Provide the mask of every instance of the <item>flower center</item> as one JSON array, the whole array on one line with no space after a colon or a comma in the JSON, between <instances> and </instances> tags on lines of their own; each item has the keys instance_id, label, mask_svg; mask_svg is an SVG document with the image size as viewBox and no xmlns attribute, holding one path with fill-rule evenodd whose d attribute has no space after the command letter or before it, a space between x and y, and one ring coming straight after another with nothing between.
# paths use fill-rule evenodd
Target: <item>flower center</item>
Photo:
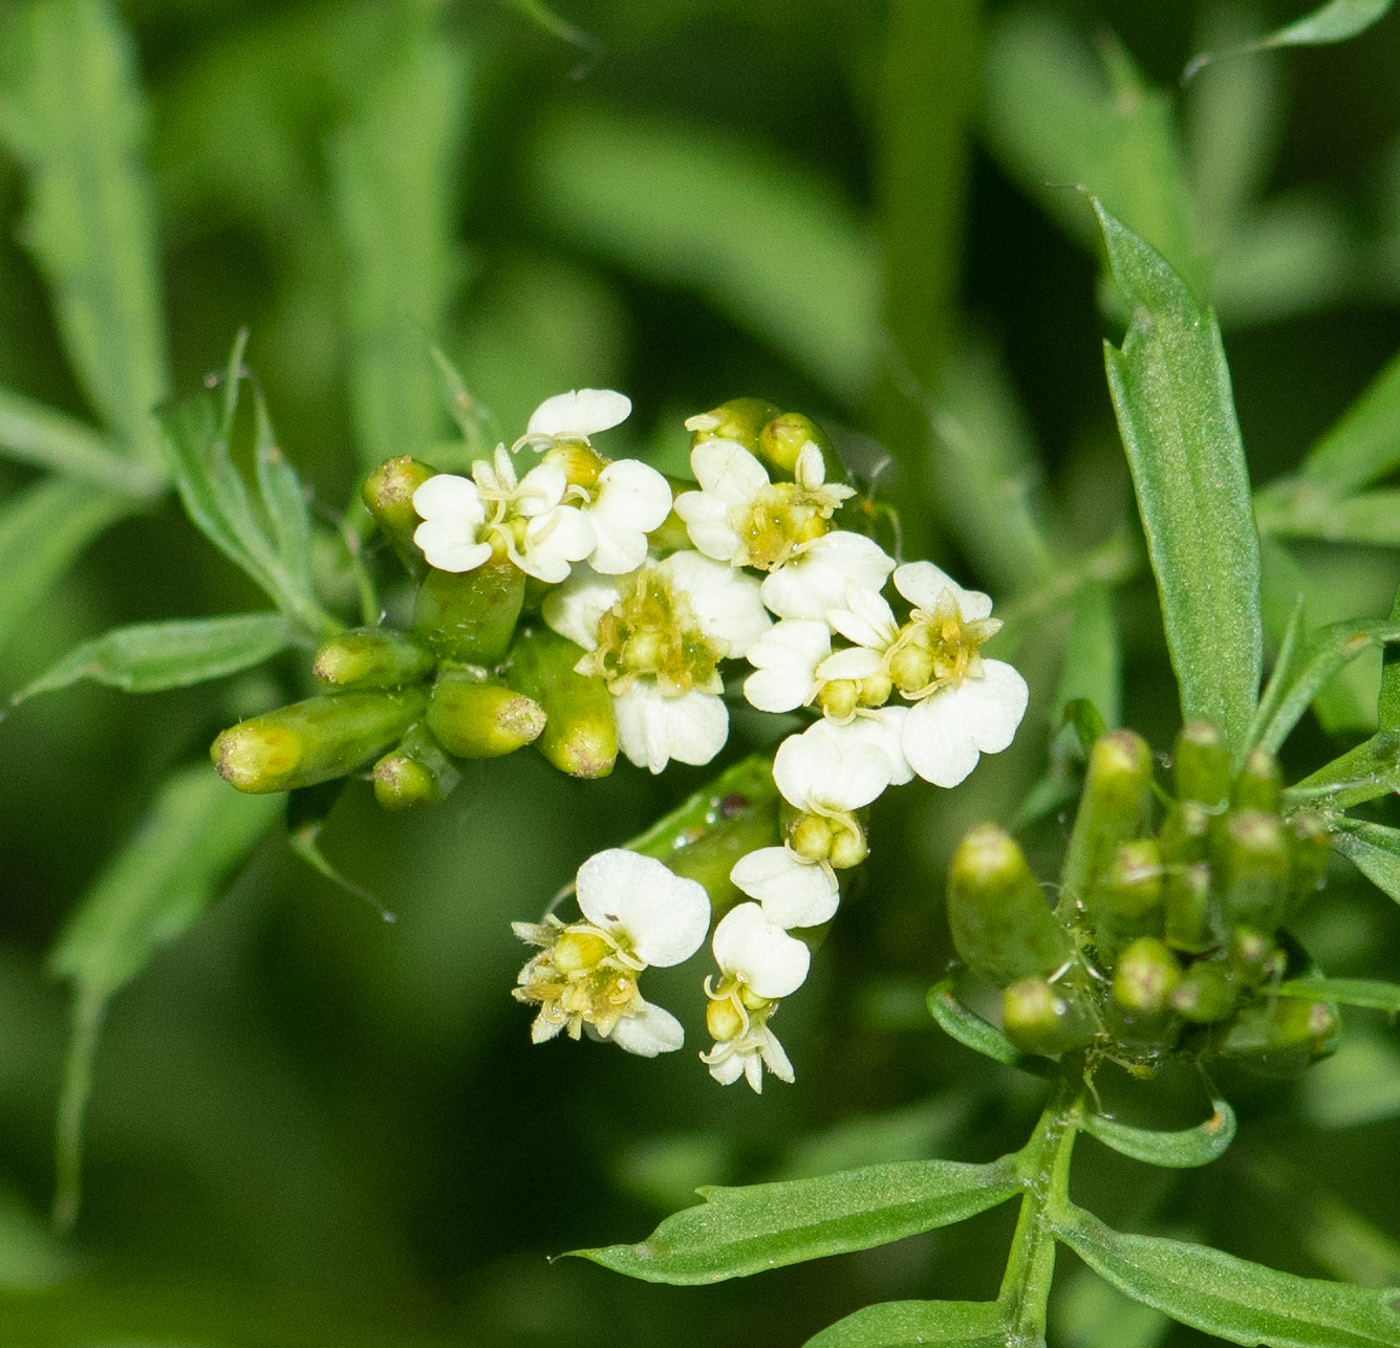
<instances>
[{"instance_id":1,"label":"flower center","mask_svg":"<svg viewBox=\"0 0 1400 1348\"><path fill-rule=\"evenodd\" d=\"M723 691L717 668L724 651L703 634L685 592L674 588L667 573L648 566L622 582L630 587L599 622L597 645L590 658L591 670L605 678L613 695L624 695L637 678L652 677L664 696L678 696L693 690L715 694Z\"/></svg>"},{"instance_id":2,"label":"flower center","mask_svg":"<svg viewBox=\"0 0 1400 1348\"><path fill-rule=\"evenodd\" d=\"M584 922L564 926L553 917L534 939L548 944L524 966L513 994L519 1001L540 1005L537 1038L565 1029L576 1040L587 1023L605 1038L622 1018L639 1013L644 1004L637 991L637 974L643 966L614 936Z\"/></svg>"},{"instance_id":3,"label":"flower center","mask_svg":"<svg viewBox=\"0 0 1400 1348\"><path fill-rule=\"evenodd\" d=\"M734 565L749 565L770 571L785 562L804 544L811 542L827 533L827 523L841 499L832 490L821 487L806 489L796 483L782 482L762 487L751 501L730 507L725 520L741 542L733 560Z\"/></svg>"},{"instance_id":4,"label":"flower center","mask_svg":"<svg viewBox=\"0 0 1400 1348\"><path fill-rule=\"evenodd\" d=\"M952 591L945 589L931 610L915 609L886 654L886 663L892 682L904 698L914 702L946 687L957 687L967 679L980 673L980 648L1002 625L999 619L963 620L957 599Z\"/></svg>"}]
</instances>

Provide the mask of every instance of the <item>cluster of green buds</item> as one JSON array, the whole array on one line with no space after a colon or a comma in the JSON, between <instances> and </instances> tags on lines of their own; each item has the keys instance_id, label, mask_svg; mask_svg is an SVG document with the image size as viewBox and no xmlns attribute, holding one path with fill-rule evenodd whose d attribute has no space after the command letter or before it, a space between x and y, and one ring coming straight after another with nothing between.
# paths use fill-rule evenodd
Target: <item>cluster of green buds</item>
<instances>
[{"instance_id":1,"label":"cluster of green buds","mask_svg":"<svg viewBox=\"0 0 1400 1348\"><path fill-rule=\"evenodd\" d=\"M1306 810L1285 813L1279 764L1266 748L1255 748L1233 772L1228 749L1214 726L1196 721L1179 732L1172 761L1174 796L1156 790L1148 744L1129 729L1105 733L1090 750L1083 793L1053 909L1015 840L994 825L981 825L964 838L953 859L948 890L948 914L954 942L963 963L1001 988L1004 1033L1021 1052L1052 1056L1075 1051L1116 1060L1145 1076L1167 1055L1239 1059L1276 1075L1300 1070L1333 1048L1339 1025L1336 1008L1323 1000L1278 993L1285 978L1300 974L1305 957L1283 928L1302 900L1322 883L1330 849L1325 822Z\"/></svg>"}]
</instances>

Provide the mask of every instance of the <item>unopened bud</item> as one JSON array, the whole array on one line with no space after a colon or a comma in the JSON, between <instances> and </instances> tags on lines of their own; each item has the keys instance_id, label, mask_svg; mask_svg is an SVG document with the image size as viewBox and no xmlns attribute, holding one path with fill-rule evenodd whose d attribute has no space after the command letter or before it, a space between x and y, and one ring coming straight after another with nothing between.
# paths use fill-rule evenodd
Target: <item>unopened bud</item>
<instances>
[{"instance_id":1,"label":"unopened bud","mask_svg":"<svg viewBox=\"0 0 1400 1348\"><path fill-rule=\"evenodd\" d=\"M322 684L341 689L390 688L421 681L433 672L435 661L431 653L408 635L388 628L369 627L346 631L321 646L313 662L313 674Z\"/></svg>"},{"instance_id":2,"label":"unopened bud","mask_svg":"<svg viewBox=\"0 0 1400 1348\"><path fill-rule=\"evenodd\" d=\"M411 688L396 692L355 692L315 697L239 723L217 736L210 753L220 774L240 791L261 794L291 790L344 776L376 756L401 736L422 713L427 699L421 689Z\"/></svg>"},{"instance_id":3,"label":"unopened bud","mask_svg":"<svg viewBox=\"0 0 1400 1348\"><path fill-rule=\"evenodd\" d=\"M535 700L494 683L482 682L465 673L449 672L441 676L433 689L427 708L426 721L429 730L449 753L466 758L486 758L508 754L535 740L545 728L546 718L544 711Z\"/></svg>"},{"instance_id":4,"label":"unopened bud","mask_svg":"<svg viewBox=\"0 0 1400 1348\"><path fill-rule=\"evenodd\" d=\"M1210 1024L1219 1022L1230 1016L1235 1004L1234 985L1227 966L1219 960L1197 960L1185 972L1170 995L1170 1004L1173 1010L1184 1019L1195 1024Z\"/></svg>"},{"instance_id":5,"label":"unopened bud","mask_svg":"<svg viewBox=\"0 0 1400 1348\"><path fill-rule=\"evenodd\" d=\"M584 654L579 646L541 625L523 630L512 647L505 677L509 687L537 701L547 716L545 728L535 743L545 758L559 770L584 779L604 778L612 771L618 751L616 724L612 700L604 681L598 676L577 673L575 667Z\"/></svg>"},{"instance_id":6,"label":"unopened bud","mask_svg":"<svg viewBox=\"0 0 1400 1348\"><path fill-rule=\"evenodd\" d=\"M1256 987L1265 981L1281 974L1285 964L1284 952L1274 946L1271 935L1246 927L1238 927L1232 932L1228 954L1229 964L1239 983L1246 988Z\"/></svg>"},{"instance_id":7,"label":"unopened bud","mask_svg":"<svg viewBox=\"0 0 1400 1348\"><path fill-rule=\"evenodd\" d=\"M1292 998L1279 997L1257 1003L1244 1009L1216 1038L1216 1051L1222 1055L1238 1058L1265 1075L1284 1077L1296 1075L1317 1060L1333 1051L1340 1028L1340 1019L1333 1008L1324 1003Z\"/></svg>"},{"instance_id":8,"label":"unopened bud","mask_svg":"<svg viewBox=\"0 0 1400 1348\"><path fill-rule=\"evenodd\" d=\"M1119 846L1111 863L1090 896L1098 955L1105 968L1111 968L1123 946L1141 935L1160 935L1164 928L1163 891L1163 868L1155 839L1135 839Z\"/></svg>"},{"instance_id":9,"label":"unopened bud","mask_svg":"<svg viewBox=\"0 0 1400 1348\"><path fill-rule=\"evenodd\" d=\"M764 400L755 398L740 398L727 401L711 411L691 418L685 424L692 433L692 447L708 440L719 439L737 442L752 453L758 453L760 431L770 420L781 415L781 409Z\"/></svg>"},{"instance_id":10,"label":"unopened bud","mask_svg":"<svg viewBox=\"0 0 1400 1348\"><path fill-rule=\"evenodd\" d=\"M376 799L382 808L395 811L436 804L457 787L461 774L423 724L413 727L394 750L377 761L372 772Z\"/></svg>"},{"instance_id":11,"label":"unopened bud","mask_svg":"<svg viewBox=\"0 0 1400 1348\"><path fill-rule=\"evenodd\" d=\"M827 469L827 477L838 481L843 474L829 437L815 421L801 413L789 412L773 418L763 426L758 439L758 452L760 457L782 472L791 475L794 471L799 456L808 443L815 443L821 453Z\"/></svg>"},{"instance_id":12,"label":"unopened bud","mask_svg":"<svg viewBox=\"0 0 1400 1348\"><path fill-rule=\"evenodd\" d=\"M1163 1011L1180 977L1180 968L1168 947L1162 941L1149 937L1142 937L1130 943L1121 953L1113 975L1112 996L1119 1007L1133 1015L1154 1016Z\"/></svg>"},{"instance_id":13,"label":"unopened bud","mask_svg":"<svg viewBox=\"0 0 1400 1348\"><path fill-rule=\"evenodd\" d=\"M1322 817L1310 811L1301 811L1292 817L1287 828L1290 862L1287 908L1292 909L1299 905L1320 886L1326 871L1331 848L1329 831Z\"/></svg>"},{"instance_id":14,"label":"unopened bud","mask_svg":"<svg viewBox=\"0 0 1400 1348\"><path fill-rule=\"evenodd\" d=\"M1208 863L1200 862L1192 865L1174 867L1167 871L1165 886L1165 933L1168 944L1176 949L1190 953L1202 953L1218 943L1219 937L1218 927L1219 917L1214 900L1211 869Z\"/></svg>"},{"instance_id":15,"label":"unopened bud","mask_svg":"<svg viewBox=\"0 0 1400 1348\"><path fill-rule=\"evenodd\" d=\"M1082 797L1070 839L1063 881L1070 900L1085 900L1112 860L1119 846L1137 836L1147 815L1151 789L1151 753L1145 739L1130 730L1116 730L1101 737L1091 748Z\"/></svg>"},{"instance_id":16,"label":"unopened bud","mask_svg":"<svg viewBox=\"0 0 1400 1348\"><path fill-rule=\"evenodd\" d=\"M952 862L947 893L948 918L955 947L964 962L1003 988L1024 978L1048 974L1061 966L1072 954L1072 940L1050 910L1017 842L995 825L985 824L972 829L959 845Z\"/></svg>"},{"instance_id":17,"label":"unopened bud","mask_svg":"<svg viewBox=\"0 0 1400 1348\"><path fill-rule=\"evenodd\" d=\"M428 567L422 553L412 541L413 533L422 521L412 505L412 498L418 488L438 471L422 462L405 455L387 461L368 476L361 490L362 500L408 570L416 579L427 573Z\"/></svg>"},{"instance_id":18,"label":"unopened bud","mask_svg":"<svg viewBox=\"0 0 1400 1348\"><path fill-rule=\"evenodd\" d=\"M1043 978L1028 978L1013 984L1003 993L1003 1024L1007 1036L1021 1052L1053 1056L1084 1047L1093 1039L1095 1032L1093 1021L1074 994L1067 995Z\"/></svg>"},{"instance_id":19,"label":"unopened bud","mask_svg":"<svg viewBox=\"0 0 1400 1348\"><path fill-rule=\"evenodd\" d=\"M1253 810L1231 811L1221 845L1221 874L1224 915L1228 923L1246 925L1267 933L1274 931L1282 919L1289 881L1289 850L1281 820L1275 815Z\"/></svg>"},{"instance_id":20,"label":"unopened bud","mask_svg":"<svg viewBox=\"0 0 1400 1348\"><path fill-rule=\"evenodd\" d=\"M1213 816L1210 810L1198 801L1187 799L1174 803L1169 809L1158 836L1161 859L1164 865L1191 865L1205 860Z\"/></svg>"},{"instance_id":21,"label":"unopened bud","mask_svg":"<svg viewBox=\"0 0 1400 1348\"><path fill-rule=\"evenodd\" d=\"M1178 799L1197 801L1212 809L1218 808L1228 800L1230 791L1229 751L1219 730L1208 721L1192 721L1178 733L1173 756L1173 774Z\"/></svg>"},{"instance_id":22,"label":"unopened bud","mask_svg":"<svg viewBox=\"0 0 1400 1348\"><path fill-rule=\"evenodd\" d=\"M442 660L460 664L494 666L503 660L509 648L525 596L526 575L502 552L482 565L464 573L452 573L430 568L420 587L415 602L413 626L415 634Z\"/></svg>"},{"instance_id":23,"label":"unopened bud","mask_svg":"<svg viewBox=\"0 0 1400 1348\"><path fill-rule=\"evenodd\" d=\"M1282 808L1282 774L1275 755L1263 746L1257 746L1248 755L1235 780L1231 796L1232 807L1237 810L1250 810L1277 814Z\"/></svg>"}]
</instances>

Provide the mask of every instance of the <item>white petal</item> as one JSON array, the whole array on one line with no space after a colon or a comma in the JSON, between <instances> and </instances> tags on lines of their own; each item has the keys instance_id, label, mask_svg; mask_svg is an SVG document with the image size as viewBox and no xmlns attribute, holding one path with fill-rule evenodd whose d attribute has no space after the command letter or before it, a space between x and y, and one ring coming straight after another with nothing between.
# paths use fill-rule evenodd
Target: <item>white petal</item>
<instances>
[{"instance_id":1,"label":"white petal","mask_svg":"<svg viewBox=\"0 0 1400 1348\"><path fill-rule=\"evenodd\" d=\"M921 777L939 786L952 787L963 781L976 765L980 752L999 752L1009 746L1027 705L1028 689L1020 673L1002 661L983 661L984 676L931 695L910 709L902 743L909 762Z\"/></svg>"},{"instance_id":2,"label":"white petal","mask_svg":"<svg viewBox=\"0 0 1400 1348\"><path fill-rule=\"evenodd\" d=\"M529 471L513 493L513 503L516 513L527 518L545 513L559 505L568 484L567 474L556 464L541 463Z\"/></svg>"},{"instance_id":3,"label":"white petal","mask_svg":"<svg viewBox=\"0 0 1400 1348\"><path fill-rule=\"evenodd\" d=\"M600 576L585 567L577 567L567 582L546 594L542 604L542 614L550 628L587 650L596 648L598 626L603 616L621 597L616 581Z\"/></svg>"},{"instance_id":4,"label":"white petal","mask_svg":"<svg viewBox=\"0 0 1400 1348\"><path fill-rule=\"evenodd\" d=\"M430 566L443 571L460 573L474 569L488 561L493 552L492 544L476 541L474 528L457 519L437 518L420 524L413 535L414 543L423 553Z\"/></svg>"},{"instance_id":5,"label":"white petal","mask_svg":"<svg viewBox=\"0 0 1400 1348\"><path fill-rule=\"evenodd\" d=\"M844 531L838 531L824 535L808 545L790 561L769 574L762 583L762 599L769 609L780 617L827 620L828 614L846 606L848 584L875 591L881 588L895 564L874 541L862 535Z\"/></svg>"},{"instance_id":6,"label":"white petal","mask_svg":"<svg viewBox=\"0 0 1400 1348\"><path fill-rule=\"evenodd\" d=\"M569 577L571 562L582 560L593 550L595 538L592 526L582 512L573 507L559 506L547 514L535 517L527 526L524 554L518 563L527 573L551 584L558 584Z\"/></svg>"},{"instance_id":7,"label":"white petal","mask_svg":"<svg viewBox=\"0 0 1400 1348\"><path fill-rule=\"evenodd\" d=\"M817 667L816 674L822 681L839 680L860 681L883 672L884 664L882 656L877 652L862 646L856 646L835 652Z\"/></svg>"},{"instance_id":8,"label":"white petal","mask_svg":"<svg viewBox=\"0 0 1400 1348\"><path fill-rule=\"evenodd\" d=\"M708 930L711 910L708 895L700 882L676 876L659 860L616 847L590 856L578 870L576 885L579 908L590 923L630 943L635 954L647 964L665 967L684 961L700 947Z\"/></svg>"},{"instance_id":9,"label":"white petal","mask_svg":"<svg viewBox=\"0 0 1400 1348\"><path fill-rule=\"evenodd\" d=\"M426 520L441 517L461 518L476 526L484 522L485 512L476 485L470 479L452 474L437 474L423 483L415 490L412 500L415 511Z\"/></svg>"},{"instance_id":10,"label":"white petal","mask_svg":"<svg viewBox=\"0 0 1400 1348\"><path fill-rule=\"evenodd\" d=\"M654 1004L643 1002L641 1010L618 1021L608 1037L626 1051L642 1057L654 1057L663 1052L675 1051L683 1046L685 1030L673 1014Z\"/></svg>"},{"instance_id":11,"label":"white petal","mask_svg":"<svg viewBox=\"0 0 1400 1348\"><path fill-rule=\"evenodd\" d=\"M787 847L768 847L746 854L731 870L730 879L743 892L759 902L766 917L783 928L816 926L831 919L840 905L839 889L832 875L823 866L805 864Z\"/></svg>"},{"instance_id":12,"label":"white petal","mask_svg":"<svg viewBox=\"0 0 1400 1348\"><path fill-rule=\"evenodd\" d=\"M727 522L727 506L718 498L699 491L689 491L678 496L674 504L677 515L685 522L689 536L694 546L706 556L722 562L730 562L739 546L739 537Z\"/></svg>"},{"instance_id":13,"label":"white petal","mask_svg":"<svg viewBox=\"0 0 1400 1348\"><path fill-rule=\"evenodd\" d=\"M903 735L905 722L910 710L907 706L892 705L870 711L862 711L849 725L839 728L842 734L854 741L875 745L885 753L890 763L891 771L890 786L902 785L912 780L915 774L903 752Z\"/></svg>"},{"instance_id":14,"label":"white petal","mask_svg":"<svg viewBox=\"0 0 1400 1348\"><path fill-rule=\"evenodd\" d=\"M666 698L656 689L654 681L646 679L636 681L625 695L613 698L620 749L633 764L659 774L671 758L686 764L701 765L711 761L728 739L728 712L720 697L691 690L679 697Z\"/></svg>"},{"instance_id":15,"label":"white petal","mask_svg":"<svg viewBox=\"0 0 1400 1348\"><path fill-rule=\"evenodd\" d=\"M708 1069L711 1076L722 1085L734 1084L744 1073L744 1055L735 1052L708 1063Z\"/></svg>"},{"instance_id":16,"label":"white petal","mask_svg":"<svg viewBox=\"0 0 1400 1348\"><path fill-rule=\"evenodd\" d=\"M622 574L636 569L645 561L648 547L647 533L660 526L670 512L672 501L670 488L663 475L635 459L623 459L609 464L600 475L598 496L588 512L596 533L597 545L591 560L594 569L606 574Z\"/></svg>"},{"instance_id":17,"label":"white petal","mask_svg":"<svg viewBox=\"0 0 1400 1348\"><path fill-rule=\"evenodd\" d=\"M583 389L553 396L542 403L529 418L527 434L557 436L570 434L586 439L590 435L620 424L631 412L631 402L624 394L610 390Z\"/></svg>"},{"instance_id":18,"label":"white petal","mask_svg":"<svg viewBox=\"0 0 1400 1348\"><path fill-rule=\"evenodd\" d=\"M795 1075L791 1063L781 1044L771 1030L765 1025L761 1033L761 1053L763 1062L770 1072L784 1082L793 1083Z\"/></svg>"},{"instance_id":19,"label":"white petal","mask_svg":"<svg viewBox=\"0 0 1400 1348\"><path fill-rule=\"evenodd\" d=\"M845 600L845 608L831 611L826 618L834 630L856 644L884 651L898 636L898 627L890 606L877 591L848 584Z\"/></svg>"},{"instance_id":20,"label":"white petal","mask_svg":"<svg viewBox=\"0 0 1400 1348\"><path fill-rule=\"evenodd\" d=\"M957 601L962 618L971 621L988 617L992 610L992 600L982 592L965 590L945 572L931 562L922 561L899 567L894 574L894 584L899 593L913 605L926 610L934 608L945 589L951 591Z\"/></svg>"},{"instance_id":21,"label":"white petal","mask_svg":"<svg viewBox=\"0 0 1400 1348\"><path fill-rule=\"evenodd\" d=\"M821 487L825 480L825 463L819 446L813 441L809 440L804 444L797 457L794 468L794 478L797 484L805 490L810 490Z\"/></svg>"},{"instance_id":22,"label":"white petal","mask_svg":"<svg viewBox=\"0 0 1400 1348\"><path fill-rule=\"evenodd\" d=\"M791 994L805 981L810 965L810 951L805 943L793 937L765 916L757 903L743 903L730 910L716 928L712 942L716 961L725 973L736 977L760 997L776 1000Z\"/></svg>"},{"instance_id":23,"label":"white petal","mask_svg":"<svg viewBox=\"0 0 1400 1348\"><path fill-rule=\"evenodd\" d=\"M857 736L844 735L841 728L820 720L801 735L790 736L778 747L773 766L775 784L788 802L800 809L822 809L845 812L870 804L891 783L891 761L881 749Z\"/></svg>"},{"instance_id":24,"label":"white petal","mask_svg":"<svg viewBox=\"0 0 1400 1348\"><path fill-rule=\"evenodd\" d=\"M705 636L724 645L727 656L740 658L771 627L771 620L764 609L757 579L749 574L710 559L697 552L687 550L670 555L658 568L670 573L674 583L687 592L694 613Z\"/></svg>"},{"instance_id":25,"label":"white petal","mask_svg":"<svg viewBox=\"0 0 1400 1348\"><path fill-rule=\"evenodd\" d=\"M782 712L794 710L807 701L814 687L816 667L830 652L830 636L825 624L798 620L785 620L773 626L748 648L747 659L759 670L745 681L744 688L745 696L752 705L763 711Z\"/></svg>"},{"instance_id":26,"label":"white petal","mask_svg":"<svg viewBox=\"0 0 1400 1348\"><path fill-rule=\"evenodd\" d=\"M717 439L702 442L691 450L691 467L697 480L706 494L716 497L727 506L750 502L764 486L769 485L769 476L760 461L741 445L733 441Z\"/></svg>"}]
</instances>

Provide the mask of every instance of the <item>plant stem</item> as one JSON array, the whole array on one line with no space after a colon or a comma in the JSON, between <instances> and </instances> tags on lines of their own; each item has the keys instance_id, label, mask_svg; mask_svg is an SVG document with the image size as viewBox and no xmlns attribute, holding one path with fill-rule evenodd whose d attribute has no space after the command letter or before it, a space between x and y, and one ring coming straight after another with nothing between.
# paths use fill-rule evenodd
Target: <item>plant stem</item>
<instances>
[{"instance_id":1,"label":"plant stem","mask_svg":"<svg viewBox=\"0 0 1400 1348\"><path fill-rule=\"evenodd\" d=\"M1026 1187L998 1300L1006 1313L1006 1348L1042 1348L1045 1343L1047 1304L1053 1277L1055 1246L1052 1224L1053 1213L1067 1204L1071 1154L1078 1129L1078 1071L1071 1071L1061 1078L1026 1147L1018 1155L1018 1169Z\"/></svg>"}]
</instances>

